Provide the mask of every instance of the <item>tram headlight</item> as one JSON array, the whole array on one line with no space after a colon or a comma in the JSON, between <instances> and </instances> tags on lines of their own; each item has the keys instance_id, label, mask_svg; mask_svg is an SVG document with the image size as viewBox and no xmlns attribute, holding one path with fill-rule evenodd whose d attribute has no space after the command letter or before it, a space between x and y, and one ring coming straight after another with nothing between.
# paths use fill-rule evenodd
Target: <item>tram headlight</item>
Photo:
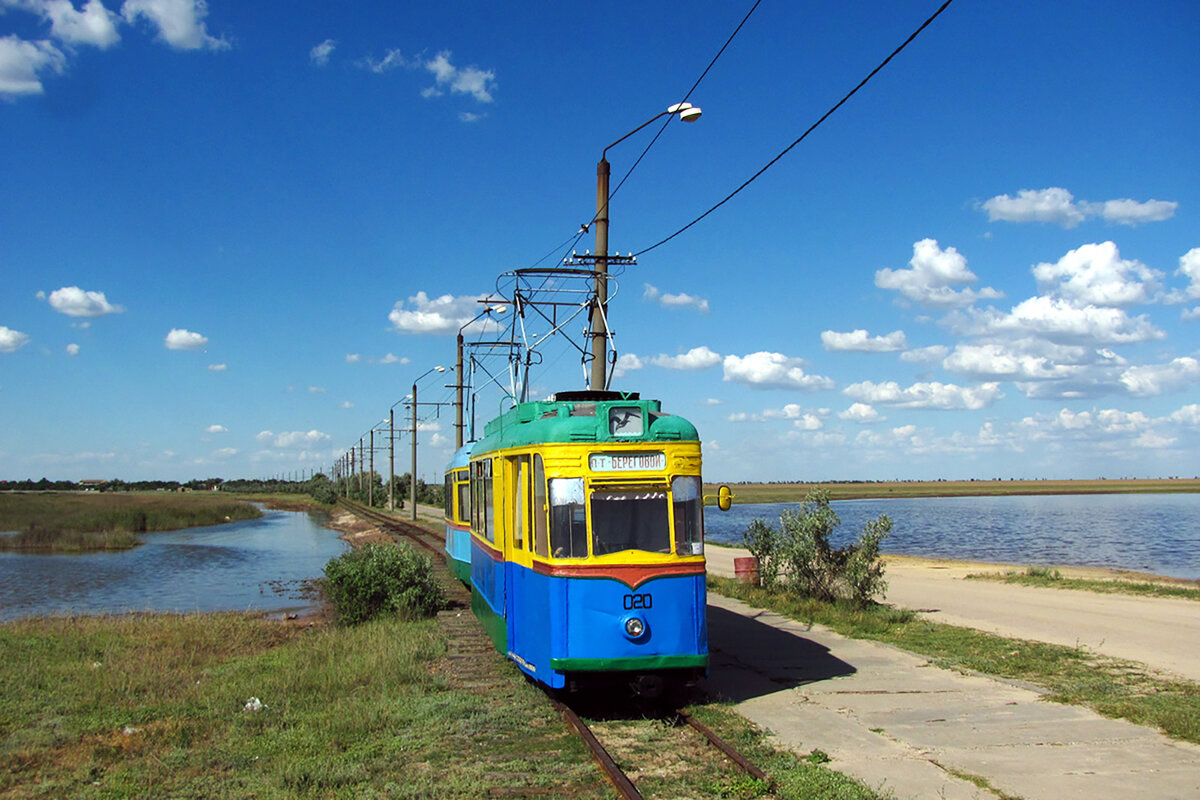
<instances>
[{"instance_id":1,"label":"tram headlight","mask_svg":"<svg viewBox=\"0 0 1200 800\"><path fill-rule=\"evenodd\" d=\"M642 637L645 632L646 626L644 621L637 617L628 617L624 623L624 629L627 636L631 639L638 639Z\"/></svg>"}]
</instances>

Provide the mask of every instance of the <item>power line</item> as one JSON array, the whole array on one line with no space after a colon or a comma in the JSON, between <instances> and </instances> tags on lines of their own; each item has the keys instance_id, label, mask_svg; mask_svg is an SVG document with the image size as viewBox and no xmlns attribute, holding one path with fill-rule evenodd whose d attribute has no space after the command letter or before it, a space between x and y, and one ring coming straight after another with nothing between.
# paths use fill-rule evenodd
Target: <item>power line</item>
<instances>
[{"instance_id":1,"label":"power line","mask_svg":"<svg viewBox=\"0 0 1200 800\"><path fill-rule=\"evenodd\" d=\"M844 104L890 62L898 54L904 49L951 4L953 0L946 1L927 19L898 47L836 104L826 112L800 136L774 158L728 195L695 219L658 242L635 253L637 257L655 249L675 238L711 214L739 193L787 154Z\"/></svg>"},{"instance_id":2,"label":"power line","mask_svg":"<svg viewBox=\"0 0 1200 800\"><path fill-rule=\"evenodd\" d=\"M752 6L679 103L685 103L708 74L761 3L763 0L755 0ZM669 115L658 130L609 195L609 203L661 136L675 115ZM582 226L580 230L567 239L566 249L558 262L564 261L587 231L587 226ZM534 266L538 265L557 250L563 250L563 245L559 245L537 261ZM589 225L597 221L594 215Z\"/></svg>"}]
</instances>

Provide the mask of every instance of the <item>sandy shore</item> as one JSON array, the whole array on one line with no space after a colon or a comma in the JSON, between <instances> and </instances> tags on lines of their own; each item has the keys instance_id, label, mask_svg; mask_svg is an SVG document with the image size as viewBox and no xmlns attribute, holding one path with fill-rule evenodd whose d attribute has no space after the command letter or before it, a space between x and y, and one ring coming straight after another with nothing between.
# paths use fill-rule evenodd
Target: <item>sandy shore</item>
<instances>
[{"instance_id":1,"label":"sandy shore","mask_svg":"<svg viewBox=\"0 0 1200 800\"><path fill-rule=\"evenodd\" d=\"M1084 648L1109 656L1140 662L1160 671L1200 681L1200 602L1015 585L986 581L965 580L966 574L1024 569L1020 565L980 563L895 556L886 557L887 603L912 609L934 621L975 628L1010 637ZM734 576L734 558L750 555L741 548L707 547L708 568L714 575ZM1064 576L1102 579L1133 578L1179 582L1172 579L1101 568L1061 567Z\"/></svg>"}]
</instances>

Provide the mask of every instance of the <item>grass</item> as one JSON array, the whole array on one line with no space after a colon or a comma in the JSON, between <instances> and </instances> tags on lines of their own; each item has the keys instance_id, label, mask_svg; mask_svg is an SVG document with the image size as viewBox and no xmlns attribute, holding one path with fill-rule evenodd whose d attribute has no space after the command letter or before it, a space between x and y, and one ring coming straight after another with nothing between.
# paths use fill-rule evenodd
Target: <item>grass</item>
<instances>
[{"instance_id":1,"label":"grass","mask_svg":"<svg viewBox=\"0 0 1200 800\"><path fill-rule=\"evenodd\" d=\"M1200 493L1200 478L1184 479L1166 479L951 481L832 482L816 483L742 483L730 485L736 504L776 502L802 502L810 491L820 488L828 491L831 500L881 498L1070 494L1147 493ZM715 496L717 492L717 484L705 484L704 495Z\"/></svg>"},{"instance_id":2,"label":"grass","mask_svg":"<svg viewBox=\"0 0 1200 800\"><path fill-rule=\"evenodd\" d=\"M199 615L145 615L32 619L0 625L0 798L363 798L469 798L537 795L587 800L611 797L611 790L540 692L508 665L499 690L485 696L449 684L443 668L447 645L437 622L381 619L350 628L321 624L311 627L228 613ZM879 796L842 775L774 749L763 733L723 704L699 704L690 711L754 758L780 785L779 797L872 800ZM757 798L766 788L716 761L681 785L665 785L657 796ZM654 780L649 781L647 797L656 797Z\"/></svg>"},{"instance_id":3,"label":"grass","mask_svg":"<svg viewBox=\"0 0 1200 800\"><path fill-rule=\"evenodd\" d=\"M1096 579L1065 577L1057 569L1034 566L1021 571L974 573L964 576L971 580L987 580L1020 585L1088 591L1102 593L1181 599L1200 601L1200 581L1139 581L1124 579Z\"/></svg>"},{"instance_id":4,"label":"grass","mask_svg":"<svg viewBox=\"0 0 1200 800\"><path fill-rule=\"evenodd\" d=\"M970 670L1038 685L1048 690L1047 700L1086 706L1106 716L1158 728L1171 737L1200 744L1200 684L1158 677L1139 664L1096 655L1086 649L1011 639L971 629L935 623L920 618L912 611L879 605L860 610L837 604L825 604L772 592L710 575L708 584L712 590L805 622L820 624L849 637L880 641L923 655L939 666Z\"/></svg>"},{"instance_id":5,"label":"grass","mask_svg":"<svg viewBox=\"0 0 1200 800\"><path fill-rule=\"evenodd\" d=\"M40 552L80 552L94 550L127 549L141 544L136 534L171 530L257 518L262 513L248 503L208 494L147 493L48 493L0 493L0 531L18 531L13 535L0 536L0 549Z\"/></svg>"}]
</instances>

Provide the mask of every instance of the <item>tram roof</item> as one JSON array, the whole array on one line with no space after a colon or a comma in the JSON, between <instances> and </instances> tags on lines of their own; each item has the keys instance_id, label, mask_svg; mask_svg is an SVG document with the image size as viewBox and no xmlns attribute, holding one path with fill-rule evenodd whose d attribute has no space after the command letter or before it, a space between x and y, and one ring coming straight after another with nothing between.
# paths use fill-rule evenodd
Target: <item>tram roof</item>
<instances>
[{"instance_id":1,"label":"tram roof","mask_svg":"<svg viewBox=\"0 0 1200 800\"><path fill-rule=\"evenodd\" d=\"M486 424L484 438L473 445L472 452L479 453L496 449L544 443L699 441L699 435L694 425L682 417L662 412L660 400L642 399L636 394L609 392L568 392L556 394L551 400L531 401L519 404ZM642 430L641 435L616 435L610 431L610 418L635 409L641 412Z\"/></svg>"}]
</instances>

